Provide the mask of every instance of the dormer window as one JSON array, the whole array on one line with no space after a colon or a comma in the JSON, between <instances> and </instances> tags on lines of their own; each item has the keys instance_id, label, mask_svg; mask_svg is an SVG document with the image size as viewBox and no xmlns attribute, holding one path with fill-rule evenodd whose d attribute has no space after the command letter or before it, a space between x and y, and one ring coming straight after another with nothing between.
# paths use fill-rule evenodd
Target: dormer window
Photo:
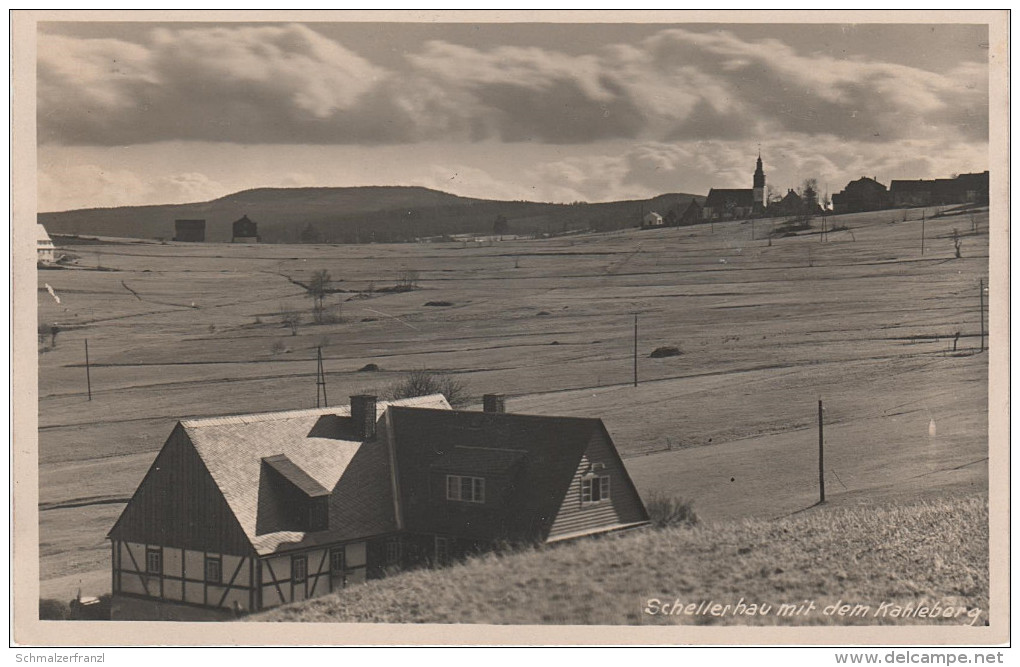
<instances>
[{"instance_id":1,"label":"dormer window","mask_svg":"<svg viewBox=\"0 0 1020 667\"><path fill-rule=\"evenodd\" d=\"M591 504L606 501L610 499L610 477L607 475L599 475L594 473L590 473L581 479L581 498L582 504Z\"/></svg>"},{"instance_id":2,"label":"dormer window","mask_svg":"<svg viewBox=\"0 0 1020 667\"><path fill-rule=\"evenodd\" d=\"M481 503L485 503L485 478L457 475L446 475L446 496L447 500L466 502Z\"/></svg>"}]
</instances>

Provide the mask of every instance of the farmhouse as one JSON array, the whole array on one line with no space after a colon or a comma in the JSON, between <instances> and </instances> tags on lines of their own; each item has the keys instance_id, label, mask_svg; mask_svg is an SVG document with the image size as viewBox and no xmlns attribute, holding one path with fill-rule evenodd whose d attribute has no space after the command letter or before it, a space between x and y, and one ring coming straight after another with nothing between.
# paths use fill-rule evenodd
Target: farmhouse
<instances>
[{"instance_id":1,"label":"farmhouse","mask_svg":"<svg viewBox=\"0 0 1020 667\"><path fill-rule=\"evenodd\" d=\"M678 224L682 226L691 225L695 224L701 220L703 216L702 207L693 198L680 216Z\"/></svg>"},{"instance_id":2,"label":"farmhouse","mask_svg":"<svg viewBox=\"0 0 1020 667\"><path fill-rule=\"evenodd\" d=\"M204 219L179 219L175 221L175 230L174 241L187 242L205 242L206 222Z\"/></svg>"},{"instance_id":3,"label":"farmhouse","mask_svg":"<svg viewBox=\"0 0 1020 667\"><path fill-rule=\"evenodd\" d=\"M642 226L645 227L659 227L663 226L663 217L658 213L654 211L648 213L643 217Z\"/></svg>"},{"instance_id":4,"label":"farmhouse","mask_svg":"<svg viewBox=\"0 0 1020 667\"><path fill-rule=\"evenodd\" d=\"M445 561L501 543L553 542L647 524L647 512L601 419L505 414L501 395L486 395L483 411L453 411L441 395L386 402L371 396L352 396L350 406L179 421L108 536L112 548L113 619L174 620L218 619L322 595L408 566Z\"/></svg>"},{"instance_id":5,"label":"farmhouse","mask_svg":"<svg viewBox=\"0 0 1020 667\"><path fill-rule=\"evenodd\" d=\"M37 233L37 262L44 263L51 263L55 261L55 247L44 225L37 223L36 227Z\"/></svg>"},{"instance_id":6,"label":"farmhouse","mask_svg":"<svg viewBox=\"0 0 1020 667\"><path fill-rule=\"evenodd\" d=\"M873 178L862 177L847 184L843 191L832 195L833 211L838 214L868 211L889 208L891 201L887 187Z\"/></svg>"},{"instance_id":7,"label":"farmhouse","mask_svg":"<svg viewBox=\"0 0 1020 667\"><path fill-rule=\"evenodd\" d=\"M243 217L232 223L232 243L258 243L259 239L257 229L257 224L244 215Z\"/></svg>"}]
</instances>

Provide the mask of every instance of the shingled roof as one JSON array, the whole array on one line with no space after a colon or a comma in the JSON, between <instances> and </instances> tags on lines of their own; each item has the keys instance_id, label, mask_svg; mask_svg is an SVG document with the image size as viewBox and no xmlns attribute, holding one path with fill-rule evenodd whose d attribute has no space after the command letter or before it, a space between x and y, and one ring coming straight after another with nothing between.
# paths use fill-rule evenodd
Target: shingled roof
<instances>
[{"instance_id":1,"label":"shingled roof","mask_svg":"<svg viewBox=\"0 0 1020 667\"><path fill-rule=\"evenodd\" d=\"M704 206L711 208L724 208L729 205L740 207L752 207L754 203L754 193L752 189L726 189L712 188L709 193Z\"/></svg>"},{"instance_id":2,"label":"shingled roof","mask_svg":"<svg viewBox=\"0 0 1020 667\"><path fill-rule=\"evenodd\" d=\"M394 406L389 412L397 463L405 528L411 532L432 533L455 533L483 540L522 540L543 539L547 536L583 455L596 432L604 427L600 419L415 409ZM486 475L486 502L484 506L461 503L451 508L449 503L437 502L437 484L441 485L441 473L454 473L462 470Z\"/></svg>"},{"instance_id":3,"label":"shingled roof","mask_svg":"<svg viewBox=\"0 0 1020 667\"><path fill-rule=\"evenodd\" d=\"M382 437L364 442L354 436L350 422L350 405L318 409L186 420L181 425L247 537L259 553L269 553L287 547L296 547L380 534L396 530L388 453ZM274 524L266 517L278 509L266 502L262 468L264 459L270 459L287 471L299 470L301 474L297 483L313 490L320 487L329 491L329 529L314 533L286 530L265 531L264 526ZM421 407L447 412L450 406L440 394L377 404L381 415L389 406Z\"/></svg>"}]
</instances>

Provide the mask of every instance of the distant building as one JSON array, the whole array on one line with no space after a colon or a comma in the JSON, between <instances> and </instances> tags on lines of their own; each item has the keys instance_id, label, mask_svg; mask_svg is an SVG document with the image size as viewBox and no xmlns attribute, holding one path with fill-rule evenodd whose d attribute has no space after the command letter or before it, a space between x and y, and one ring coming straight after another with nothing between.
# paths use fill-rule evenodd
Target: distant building
<instances>
[{"instance_id":1,"label":"distant building","mask_svg":"<svg viewBox=\"0 0 1020 667\"><path fill-rule=\"evenodd\" d=\"M244 216L232 224L232 243L258 243L259 239L257 229L257 224L244 215Z\"/></svg>"},{"instance_id":2,"label":"distant building","mask_svg":"<svg viewBox=\"0 0 1020 667\"><path fill-rule=\"evenodd\" d=\"M767 210L771 216L793 216L800 215L804 212L805 206L804 199L796 192L792 189L788 189L787 194L780 200L771 202Z\"/></svg>"},{"instance_id":3,"label":"distant building","mask_svg":"<svg viewBox=\"0 0 1020 667\"><path fill-rule=\"evenodd\" d=\"M441 394L377 404L375 396L352 396L350 406L179 421L107 537L112 541L112 618L129 620L216 620L324 595L407 566L437 564L503 544L550 543L646 525L649 516L601 419L506 414L502 395L485 395L482 411L453 411Z\"/></svg>"},{"instance_id":4,"label":"distant building","mask_svg":"<svg viewBox=\"0 0 1020 667\"><path fill-rule=\"evenodd\" d=\"M688 205L680 216L678 224L682 226L692 225L701 221L703 217L702 206L695 200L692 198Z\"/></svg>"},{"instance_id":5,"label":"distant building","mask_svg":"<svg viewBox=\"0 0 1020 667\"><path fill-rule=\"evenodd\" d=\"M658 227L663 226L663 217L659 213L652 211L645 215L643 219L643 227Z\"/></svg>"},{"instance_id":6,"label":"distant building","mask_svg":"<svg viewBox=\"0 0 1020 667\"><path fill-rule=\"evenodd\" d=\"M832 195L832 200L834 213L840 214L884 209L889 208L892 202L888 191L886 187L872 178L863 177L847 184L843 191Z\"/></svg>"},{"instance_id":7,"label":"distant building","mask_svg":"<svg viewBox=\"0 0 1020 667\"><path fill-rule=\"evenodd\" d=\"M205 242L206 221L203 219L179 219L175 221L175 232L174 241L189 242Z\"/></svg>"},{"instance_id":8,"label":"distant building","mask_svg":"<svg viewBox=\"0 0 1020 667\"><path fill-rule=\"evenodd\" d=\"M893 205L899 207L911 207L935 205L970 203L986 203L988 199L989 172L962 174L951 179L913 180L892 180L890 187L890 193Z\"/></svg>"},{"instance_id":9,"label":"distant building","mask_svg":"<svg viewBox=\"0 0 1020 667\"><path fill-rule=\"evenodd\" d=\"M51 263L55 261L55 247L44 225L37 223L36 227L37 233L37 261L44 263Z\"/></svg>"},{"instance_id":10,"label":"distant building","mask_svg":"<svg viewBox=\"0 0 1020 667\"><path fill-rule=\"evenodd\" d=\"M738 219L761 215L765 212L765 176L761 157L759 153L753 177L753 187L749 189L725 189L711 188L702 210L702 220L731 219Z\"/></svg>"}]
</instances>

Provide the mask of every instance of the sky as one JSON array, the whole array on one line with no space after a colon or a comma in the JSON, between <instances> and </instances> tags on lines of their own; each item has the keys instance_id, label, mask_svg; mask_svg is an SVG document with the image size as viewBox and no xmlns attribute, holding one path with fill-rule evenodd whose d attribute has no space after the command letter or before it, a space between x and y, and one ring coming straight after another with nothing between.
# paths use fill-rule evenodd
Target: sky
<instances>
[{"instance_id":1,"label":"sky","mask_svg":"<svg viewBox=\"0 0 1020 667\"><path fill-rule=\"evenodd\" d=\"M407 23L230 23L44 22L37 33L38 210L204 201L255 187L417 185L470 197L561 202L636 199L671 192L706 194L711 187L749 187L759 149L769 184L781 193L814 177L823 192L837 192L855 178L932 178L988 169L988 34L985 25L690 24Z\"/></svg>"}]
</instances>

